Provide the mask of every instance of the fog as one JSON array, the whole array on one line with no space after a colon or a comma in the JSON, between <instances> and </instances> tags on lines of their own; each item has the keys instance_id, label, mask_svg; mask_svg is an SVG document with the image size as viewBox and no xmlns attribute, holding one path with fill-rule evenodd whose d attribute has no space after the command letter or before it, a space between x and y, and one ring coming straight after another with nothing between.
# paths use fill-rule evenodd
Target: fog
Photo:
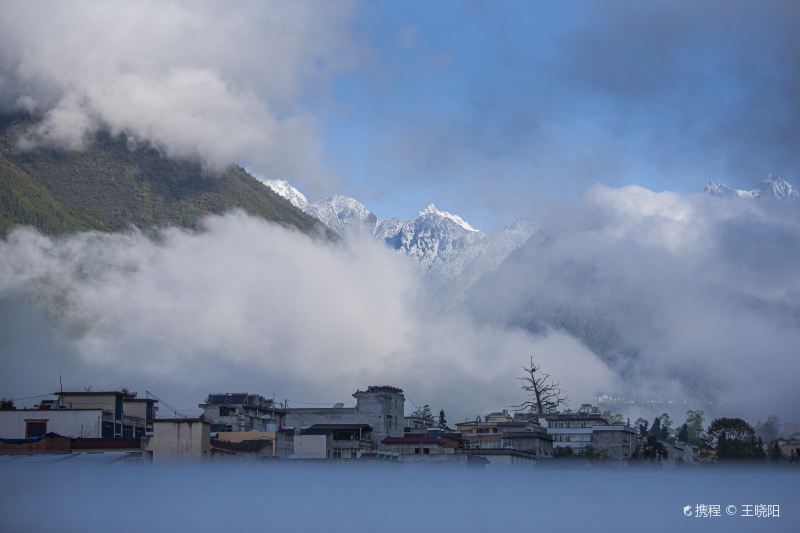
<instances>
[{"instance_id":1,"label":"fog","mask_svg":"<svg viewBox=\"0 0 800 533\"><path fill-rule=\"evenodd\" d=\"M715 404L706 408L718 414L759 418L770 412L791 418L798 399L798 348L800 341L800 282L796 270L800 256L800 211L794 202L783 203L765 198L758 201L725 200L701 194L682 195L669 192L656 192L636 186L617 188L593 186L576 203L566 203L542 215L546 235L527 244L494 273L485 277L474 289L466 305L488 322L517 325L533 331L555 326L579 338L617 372L626 386L622 392L630 398L688 401L693 404Z\"/></svg>"},{"instance_id":2,"label":"fog","mask_svg":"<svg viewBox=\"0 0 800 533\"><path fill-rule=\"evenodd\" d=\"M617 388L615 374L579 341L556 330L530 334L521 329L482 323L459 311L442 313L414 264L370 239L330 243L239 213L206 218L202 232L167 229L153 238L138 232L111 234L87 233L59 238L45 237L28 228L15 230L0 245L0 349L4 371L0 376L0 389L5 396L20 398L57 390L59 375L67 389L126 387L143 392L148 389L175 407L190 412L210 392L247 390L289 401L289 405L352 403L351 393L372 384L389 384L405 388L408 408L425 403L446 411L452 421L519 404L524 399L516 379L531 353L560 380L575 405L591 400L599 392Z\"/></svg>"},{"instance_id":3,"label":"fog","mask_svg":"<svg viewBox=\"0 0 800 533\"><path fill-rule=\"evenodd\" d=\"M795 473L777 470L721 469L664 470L612 469L560 469L480 470L431 466L412 468L394 464L318 465L285 464L205 465L118 466L3 464L0 469L5 481L0 488L0 511L3 515L2 531L55 531L71 532L132 531L240 531L254 527L292 531L461 531L465 532L546 530L553 531L734 531L797 531L800 524L796 510L798 491ZM739 515L743 505L780 505L780 517L769 518ZM683 507L701 505L721 505L721 517L685 517ZM736 506L737 514L730 516L724 511L728 505Z\"/></svg>"}]
</instances>

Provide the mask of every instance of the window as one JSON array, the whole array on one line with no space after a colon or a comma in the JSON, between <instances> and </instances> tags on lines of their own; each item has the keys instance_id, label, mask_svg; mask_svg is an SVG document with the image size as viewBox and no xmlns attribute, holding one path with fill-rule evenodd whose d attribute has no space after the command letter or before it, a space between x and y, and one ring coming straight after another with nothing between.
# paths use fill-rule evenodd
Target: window
<instances>
[{"instance_id":1,"label":"window","mask_svg":"<svg viewBox=\"0 0 800 533\"><path fill-rule=\"evenodd\" d=\"M25 420L25 438L33 438L42 436L47 433L47 419L43 420Z\"/></svg>"},{"instance_id":2,"label":"window","mask_svg":"<svg viewBox=\"0 0 800 533\"><path fill-rule=\"evenodd\" d=\"M424 454L430 454L430 448L424 448L423 450Z\"/></svg>"},{"instance_id":3,"label":"window","mask_svg":"<svg viewBox=\"0 0 800 533\"><path fill-rule=\"evenodd\" d=\"M420 454L420 448L415 448L414 451L415 454Z\"/></svg>"}]
</instances>

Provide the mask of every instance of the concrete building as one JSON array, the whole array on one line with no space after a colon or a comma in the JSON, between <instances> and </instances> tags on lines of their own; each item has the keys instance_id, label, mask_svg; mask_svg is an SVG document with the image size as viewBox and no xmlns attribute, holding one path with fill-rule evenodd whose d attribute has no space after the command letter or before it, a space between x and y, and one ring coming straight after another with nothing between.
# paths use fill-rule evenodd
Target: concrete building
<instances>
[{"instance_id":1,"label":"concrete building","mask_svg":"<svg viewBox=\"0 0 800 533\"><path fill-rule=\"evenodd\" d=\"M266 441L269 445L268 456L273 457L287 458L293 456L293 430L282 429L277 431L255 432L224 432L212 433L213 440L234 443L239 443L249 441Z\"/></svg>"},{"instance_id":2,"label":"concrete building","mask_svg":"<svg viewBox=\"0 0 800 533\"><path fill-rule=\"evenodd\" d=\"M636 429L623 423L613 423L606 413L600 413L598 409L585 404L578 412L569 411L551 414L540 417L540 424L546 428L547 432L553 439L553 446L555 450L566 448L571 448L573 455L583 455L589 448L594 452L598 452L612 460L628 460L636 450L639 433Z\"/></svg>"},{"instance_id":3,"label":"concrete building","mask_svg":"<svg viewBox=\"0 0 800 533\"><path fill-rule=\"evenodd\" d=\"M661 439L660 441L667 451L667 457L661 461L669 465L686 464L692 464L698 462L699 454L699 450L697 446L681 442L672 443Z\"/></svg>"},{"instance_id":4,"label":"concrete building","mask_svg":"<svg viewBox=\"0 0 800 533\"><path fill-rule=\"evenodd\" d=\"M639 435L639 431L633 427L620 424L614 425L592 426L592 446L595 451L599 451L605 455L609 460L629 460L632 456L636 449Z\"/></svg>"},{"instance_id":5,"label":"concrete building","mask_svg":"<svg viewBox=\"0 0 800 533\"><path fill-rule=\"evenodd\" d=\"M782 456L790 460L795 461L800 460L800 434L794 434L787 438L779 438L777 441L778 447Z\"/></svg>"},{"instance_id":6,"label":"concrete building","mask_svg":"<svg viewBox=\"0 0 800 533\"><path fill-rule=\"evenodd\" d=\"M311 443L316 443L318 439L306 439L306 437L324 437L324 458L333 459L358 459L365 453L370 452L376 447L372 435L372 428L367 424L314 424L301 430L295 437L296 441ZM296 458L313 448L313 457L306 456L306 458L320 458L321 453L317 444L307 444L306 446L300 445L303 450Z\"/></svg>"},{"instance_id":7,"label":"concrete building","mask_svg":"<svg viewBox=\"0 0 800 533\"><path fill-rule=\"evenodd\" d=\"M568 412L549 414L539 418L540 425L546 428L547 432L553 439L553 445L555 449L570 447L575 454L581 454L586 447L593 445L592 440L593 426L609 426L609 420L598 412L587 412L583 411L575 412Z\"/></svg>"},{"instance_id":8,"label":"concrete building","mask_svg":"<svg viewBox=\"0 0 800 533\"><path fill-rule=\"evenodd\" d=\"M356 405L352 407L337 406L328 408L287 408L286 413L286 426L295 428L296 434L302 429L318 424L367 424L372 430L370 439L375 447L379 446L383 439L389 436L398 437L403 436L405 427L404 406L405 399L402 389L390 386L370 386L364 391L358 390L353 395L356 400Z\"/></svg>"},{"instance_id":9,"label":"concrete building","mask_svg":"<svg viewBox=\"0 0 800 533\"><path fill-rule=\"evenodd\" d=\"M142 437L152 432L152 423L156 409L157 400L136 398L136 393L125 391L116 391L94 392L55 392L56 400L42 400L36 409L8 409L0 410L0 438L30 438L52 433L68 437L103 438L127 438Z\"/></svg>"},{"instance_id":10,"label":"concrete building","mask_svg":"<svg viewBox=\"0 0 800 533\"><path fill-rule=\"evenodd\" d=\"M420 416L409 415L404 417L404 433L425 433L428 428L433 427L433 423Z\"/></svg>"},{"instance_id":11,"label":"concrete building","mask_svg":"<svg viewBox=\"0 0 800 533\"><path fill-rule=\"evenodd\" d=\"M298 434L294 436L294 451L293 458L302 459L328 459L328 454L327 439L326 435L306 435Z\"/></svg>"},{"instance_id":12,"label":"concrete building","mask_svg":"<svg viewBox=\"0 0 800 533\"><path fill-rule=\"evenodd\" d=\"M456 451L460 445L459 440L446 434L439 436L410 433L402 436L390 436L383 439L382 446L384 451L397 454L402 462L412 463L417 462L458 462L461 458L456 456Z\"/></svg>"},{"instance_id":13,"label":"concrete building","mask_svg":"<svg viewBox=\"0 0 800 533\"><path fill-rule=\"evenodd\" d=\"M547 430L539 425L535 418L514 418L505 411L500 413L493 413L480 420L456 424L457 430L461 432L463 439L463 447L472 453L481 450L515 450L528 454L526 458L550 458L553 454L553 438L547 434Z\"/></svg>"},{"instance_id":14,"label":"concrete building","mask_svg":"<svg viewBox=\"0 0 800 533\"><path fill-rule=\"evenodd\" d=\"M21 439L41 437L49 433L53 433L66 437L91 437L98 438L103 437L104 421L107 425L109 434L112 430L114 421L113 415L101 409L64 410L48 409L16 409L0 411L0 438L11 439Z\"/></svg>"},{"instance_id":15,"label":"concrete building","mask_svg":"<svg viewBox=\"0 0 800 533\"><path fill-rule=\"evenodd\" d=\"M166 419L155 419L153 425L153 435L148 439L147 448L152 453L154 461L195 459L210 459L211 453L210 430L210 422L202 418L170 418Z\"/></svg>"},{"instance_id":16,"label":"concrete building","mask_svg":"<svg viewBox=\"0 0 800 533\"><path fill-rule=\"evenodd\" d=\"M153 455L142 447L142 438L72 438L50 433L37 437L21 439L0 439L0 462L4 463L13 462L26 462L26 457L54 456L53 459L61 463L67 461L74 462L84 460L88 457L94 461L108 463L135 463L150 462Z\"/></svg>"},{"instance_id":17,"label":"concrete building","mask_svg":"<svg viewBox=\"0 0 800 533\"><path fill-rule=\"evenodd\" d=\"M247 393L217 393L209 395L204 403L198 404L203 410L203 417L211 421L211 432L275 432L284 426L285 410L281 408L271 399L267 399L260 395Z\"/></svg>"}]
</instances>

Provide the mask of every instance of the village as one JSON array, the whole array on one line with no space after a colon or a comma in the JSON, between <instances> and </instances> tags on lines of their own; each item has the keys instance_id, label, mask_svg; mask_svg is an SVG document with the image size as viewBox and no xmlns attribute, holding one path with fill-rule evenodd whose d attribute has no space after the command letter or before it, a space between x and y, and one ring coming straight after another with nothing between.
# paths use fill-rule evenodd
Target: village
<instances>
[{"instance_id":1,"label":"village","mask_svg":"<svg viewBox=\"0 0 800 533\"><path fill-rule=\"evenodd\" d=\"M81 461L139 463L186 461L236 462L240 461L439 464L463 466L529 468L538 465L572 462L620 465L649 459L661 465L676 466L715 461L714 450L691 443L684 433L672 438L660 428L655 434L639 421L633 425L621 416L584 403L578 410L561 409L540 413L535 410L491 412L472 420L448 424L443 410L436 418L427 405L406 414L406 396L401 388L385 385L371 385L352 394L356 404L347 408L341 402L329 407L292 407L255 393L211 393L198 405L200 413L193 417L168 410L169 416L159 416L159 400L148 393L143 397L132 391L60 391L40 400L31 408L18 407L5 399L0 410L0 462ZM764 452L796 463L800 450L799 434L775 440L772 450L758 441Z\"/></svg>"}]
</instances>

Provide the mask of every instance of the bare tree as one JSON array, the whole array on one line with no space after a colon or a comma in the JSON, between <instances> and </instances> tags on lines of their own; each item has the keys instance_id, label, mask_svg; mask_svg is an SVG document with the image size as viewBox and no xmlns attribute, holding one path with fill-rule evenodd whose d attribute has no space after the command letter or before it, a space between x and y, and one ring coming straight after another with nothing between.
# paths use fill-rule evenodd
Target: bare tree
<instances>
[{"instance_id":1,"label":"bare tree","mask_svg":"<svg viewBox=\"0 0 800 533\"><path fill-rule=\"evenodd\" d=\"M553 380L550 375L541 370L541 366L536 364L531 355L530 362L530 366L523 368L525 375L519 379L523 382L522 389L528 393L530 399L515 407L524 410L528 410L539 415L543 415L555 412L558 408L566 403L567 397L563 395L558 383Z\"/></svg>"}]
</instances>

